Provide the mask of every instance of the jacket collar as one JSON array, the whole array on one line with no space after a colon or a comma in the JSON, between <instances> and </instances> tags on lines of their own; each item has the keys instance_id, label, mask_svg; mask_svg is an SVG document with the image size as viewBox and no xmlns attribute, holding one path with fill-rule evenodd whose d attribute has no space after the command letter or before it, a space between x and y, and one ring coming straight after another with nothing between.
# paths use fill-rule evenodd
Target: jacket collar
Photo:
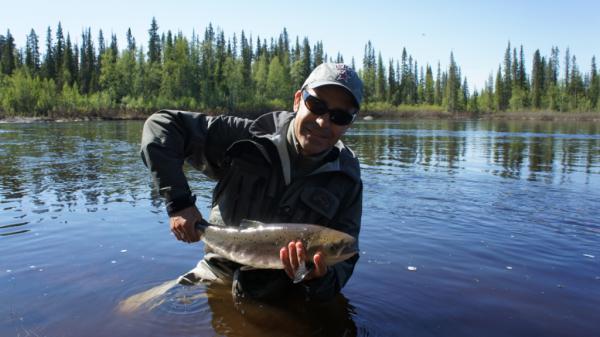
<instances>
[{"instance_id":1,"label":"jacket collar","mask_svg":"<svg viewBox=\"0 0 600 337\"><path fill-rule=\"evenodd\" d=\"M287 147L286 133L289 124L296 115L294 112L282 111L276 111L259 116L251 125L249 131L255 137L269 139L276 147L278 151L282 165L286 186L291 182L290 159ZM327 156L331 158L311 173L312 174L327 172L341 172L347 175L354 180L360 181L360 169L358 160L354 153L339 140L330 151Z\"/></svg>"}]
</instances>

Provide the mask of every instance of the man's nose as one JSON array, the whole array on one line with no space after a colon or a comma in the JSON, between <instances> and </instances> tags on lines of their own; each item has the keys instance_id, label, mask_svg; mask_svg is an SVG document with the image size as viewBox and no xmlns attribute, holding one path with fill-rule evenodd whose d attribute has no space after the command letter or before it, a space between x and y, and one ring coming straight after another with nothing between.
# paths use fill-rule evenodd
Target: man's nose
<instances>
[{"instance_id":1,"label":"man's nose","mask_svg":"<svg viewBox=\"0 0 600 337\"><path fill-rule=\"evenodd\" d=\"M325 114L318 116L317 117L316 121L318 125L322 128L327 128L330 126L330 122L329 113L325 113Z\"/></svg>"}]
</instances>

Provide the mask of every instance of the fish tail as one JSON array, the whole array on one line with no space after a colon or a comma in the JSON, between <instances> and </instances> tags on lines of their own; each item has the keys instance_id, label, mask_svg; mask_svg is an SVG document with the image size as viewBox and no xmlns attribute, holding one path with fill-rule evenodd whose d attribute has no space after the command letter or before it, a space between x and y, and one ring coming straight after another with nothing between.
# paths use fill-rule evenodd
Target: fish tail
<instances>
[{"instance_id":1,"label":"fish tail","mask_svg":"<svg viewBox=\"0 0 600 337\"><path fill-rule=\"evenodd\" d=\"M203 218L195 224L195 228L198 232L199 236L202 237L207 227L211 226L213 225L209 223Z\"/></svg>"}]
</instances>

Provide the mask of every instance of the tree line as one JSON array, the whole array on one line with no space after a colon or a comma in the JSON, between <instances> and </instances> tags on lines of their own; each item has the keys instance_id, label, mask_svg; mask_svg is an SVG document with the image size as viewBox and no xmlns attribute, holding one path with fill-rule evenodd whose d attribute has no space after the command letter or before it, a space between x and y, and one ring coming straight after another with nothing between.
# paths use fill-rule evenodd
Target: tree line
<instances>
[{"instance_id":1,"label":"tree line","mask_svg":"<svg viewBox=\"0 0 600 337\"><path fill-rule=\"evenodd\" d=\"M17 48L10 30L0 37L0 110L4 116L65 116L80 117L101 114L117 114L128 111L145 112L167 107L212 112L257 112L290 108L294 93L315 66L324 62L344 62L343 55L327 56L321 41L311 44L307 37L291 40L285 27L278 37L264 38L247 36L244 31L226 38L225 33L209 24L202 37L194 32L189 39L180 32L161 32L154 17L149 28L146 46L138 45L129 28L126 34L126 45L120 49L116 34L106 37L101 29L94 40L90 27L82 32L79 45L73 42L69 33L64 33L60 22L54 31L47 27L44 55L40 51L40 38L32 28L23 47ZM523 48L511 48L510 41L495 76L491 73L483 88L471 90L452 53L447 68L442 70L439 61L435 70L429 64L421 65L404 48L399 58L385 60L369 41L365 46L363 58L358 71L364 82L364 111L398 111L405 107L419 107L424 110L447 111L453 113L468 112L476 114L526 110L577 111L599 111L600 84L594 56L588 73L581 73L575 56L567 48L561 65L559 48L553 46L548 57L536 50L533 56L531 73L527 72ZM353 58L349 64L358 69Z\"/></svg>"}]
</instances>

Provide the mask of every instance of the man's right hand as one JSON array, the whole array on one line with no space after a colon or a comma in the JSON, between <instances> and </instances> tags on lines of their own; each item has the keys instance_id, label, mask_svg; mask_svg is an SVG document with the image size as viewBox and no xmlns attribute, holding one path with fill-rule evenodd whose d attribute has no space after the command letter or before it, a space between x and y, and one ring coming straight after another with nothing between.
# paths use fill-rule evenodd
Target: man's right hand
<instances>
[{"instance_id":1,"label":"man's right hand","mask_svg":"<svg viewBox=\"0 0 600 337\"><path fill-rule=\"evenodd\" d=\"M189 243L198 242L200 238L196 229L195 228L195 224L199 222L202 218L201 214L195 205L193 205L178 212L171 215L170 218L170 227L172 232L179 241L183 241Z\"/></svg>"}]
</instances>

